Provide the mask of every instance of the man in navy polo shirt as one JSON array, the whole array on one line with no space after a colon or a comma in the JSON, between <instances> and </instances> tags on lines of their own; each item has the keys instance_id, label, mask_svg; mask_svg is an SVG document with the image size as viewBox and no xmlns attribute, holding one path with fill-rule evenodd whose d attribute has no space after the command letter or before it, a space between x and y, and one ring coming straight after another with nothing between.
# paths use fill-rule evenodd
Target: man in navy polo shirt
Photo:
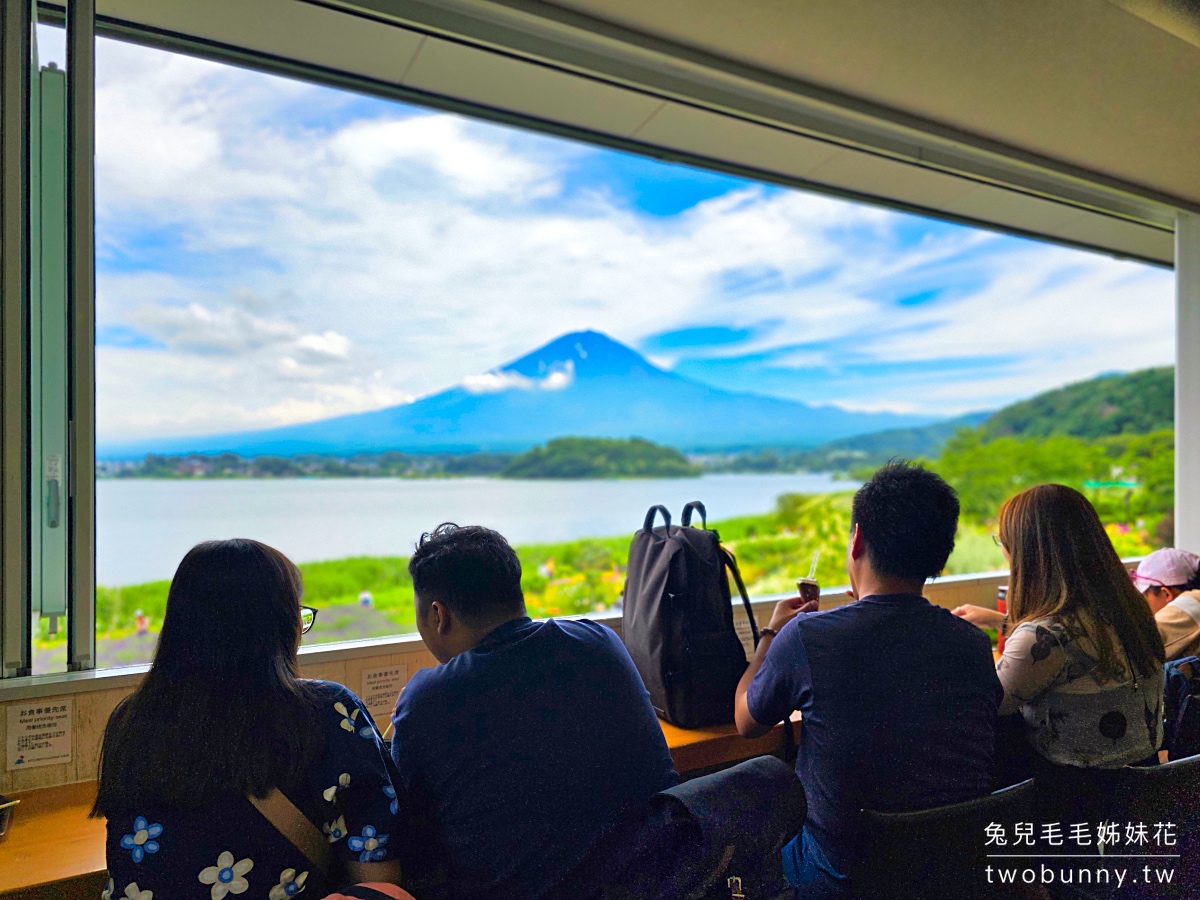
<instances>
[{"instance_id":1,"label":"man in navy polo shirt","mask_svg":"<svg viewBox=\"0 0 1200 900\"><path fill-rule=\"evenodd\" d=\"M679 780L645 686L618 636L595 622L556 620L534 622L526 615L518 557L501 535L486 528L444 525L422 538L409 565L415 592L416 622L427 647L442 665L415 673L401 694L392 718L396 730L391 750L416 821L431 823L436 853L444 855L451 897L540 898L565 878L613 825L646 809L651 796Z\"/></svg>"},{"instance_id":2,"label":"man in navy polo shirt","mask_svg":"<svg viewBox=\"0 0 1200 900\"><path fill-rule=\"evenodd\" d=\"M803 723L796 769L808 796L808 816L801 834L783 849L785 874L803 898L836 898L850 894L847 874L857 859L856 829L859 810L906 811L959 802L988 793L993 772L996 718L1003 691L995 673L990 644L984 633L921 597L924 582L942 571L954 545L959 506L955 491L936 474L905 462L893 462L880 469L854 496L847 564L854 603L826 611L810 613L798 597L780 602L736 693L737 729L747 737L761 734L795 710L802 711Z\"/></svg>"}]
</instances>

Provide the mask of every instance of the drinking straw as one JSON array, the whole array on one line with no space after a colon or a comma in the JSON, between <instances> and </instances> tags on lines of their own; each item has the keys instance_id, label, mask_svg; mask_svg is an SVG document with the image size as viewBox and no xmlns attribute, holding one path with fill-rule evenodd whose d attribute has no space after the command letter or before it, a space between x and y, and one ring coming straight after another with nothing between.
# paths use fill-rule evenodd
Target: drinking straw
<instances>
[{"instance_id":1,"label":"drinking straw","mask_svg":"<svg viewBox=\"0 0 1200 900\"><path fill-rule=\"evenodd\" d=\"M815 578L816 573L821 551L819 549L814 552L809 572L807 577L811 580Z\"/></svg>"}]
</instances>

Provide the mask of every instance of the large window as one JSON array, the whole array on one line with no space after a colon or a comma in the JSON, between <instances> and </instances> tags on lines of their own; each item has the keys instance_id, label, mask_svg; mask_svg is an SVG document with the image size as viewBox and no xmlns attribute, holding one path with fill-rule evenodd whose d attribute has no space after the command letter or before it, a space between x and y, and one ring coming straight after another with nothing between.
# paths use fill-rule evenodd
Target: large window
<instances>
[{"instance_id":1,"label":"large window","mask_svg":"<svg viewBox=\"0 0 1200 900\"><path fill-rule=\"evenodd\" d=\"M444 521L494 526L519 547L533 615L608 612L618 604L629 538L651 504L700 500L738 556L753 594L787 591L817 552L824 584L842 583L850 491L865 472L894 455L926 458L961 490L965 516L951 572L990 570L1003 564L990 536L996 504L1018 487L1053 477L1088 489L1127 554L1167 541L1171 501L1169 372L1146 370L1171 360L1171 274L1145 266L907 215L110 40L97 45L96 555L98 665L116 666L149 661L175 565L197 541L240 536L267 541L302 565L308 603L321 609L310 643L385 636L414 628L406 559L419 535ZM44 615L35 624L35 669L61 668L66 645ZM1010 406L1078 381L1071 394Z\"/></svg>"}]
</instances>

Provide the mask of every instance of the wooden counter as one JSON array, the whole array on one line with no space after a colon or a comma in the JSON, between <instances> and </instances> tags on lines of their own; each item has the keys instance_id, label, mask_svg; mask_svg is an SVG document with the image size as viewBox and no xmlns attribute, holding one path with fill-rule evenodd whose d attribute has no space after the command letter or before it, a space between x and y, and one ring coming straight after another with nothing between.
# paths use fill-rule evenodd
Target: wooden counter
<instances>
[{"instance_id":1,"label":"wooden counter","mask_svg":"<svg viewBox=\"0 0 1200 900\"><path fill-rule=\"evenodd\" d=\"M700 729L690 730L681 729L660 720L660 725L667 740L677 771L684 774L725 764L734 763L775 752L781 745L783 733L781 724L762 737L749 739L741 737L732 723ZM793 722L799 722L799 712L793 714Z\"/></svg>"},{"instance_id":2,"label":"wooden counter","mask_svg":"<svg viewBox=\"0 0 1200 900\"><path fill-rule=\"evenodd\" d=\"M105 820L87 818L95 798L96 782L86 782L14 794L19 799L8 834L0 838L0 896L5 900L39 900L52 897L56 900L97 900L107 879L105 856ZM754 739L741 738L732 724L696 730L685 730L660 722L678 771L685 773L740 761L775 751L782 740L782 726L778 726L768 735Z\"/></svg>"},{"instance_id":3,"label":"wooden counter","mask_svg":"<svg viewBox=\"0 0 1200 900\"><path fill-rule=\"evenodd\" d=\"M107 880L105 856L106 820L88 818L96 793L96 782L83 782L10 795L20 800L7 834L0 838L0 894L7 900L26 897L83 898L97 900Z\"/></svg>"}]
</instances>

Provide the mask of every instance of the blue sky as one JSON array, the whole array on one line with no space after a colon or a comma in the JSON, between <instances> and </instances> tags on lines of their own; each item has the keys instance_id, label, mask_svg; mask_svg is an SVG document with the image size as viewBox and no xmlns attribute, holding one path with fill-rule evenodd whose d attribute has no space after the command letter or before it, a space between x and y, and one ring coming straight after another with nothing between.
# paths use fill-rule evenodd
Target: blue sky
<instances>
[{"instance_id":1,"label":"blue sky","mask_svg":"<svg viewBox=\"0 0 1200 900\"><path fill-rule=\"evenodd\" d=\"M102 39L97 64L98 427L101 441L272 426L402 403L486 372L567 331L595 328L636 348L661 365L718 386L853 408L946 416L981 410L1098 373L1171 363L1173 348L1172 275L1142 265L765 185ZM58 33L40 28L43 61L61 52Z\"/></svg>"}]
</instances>

